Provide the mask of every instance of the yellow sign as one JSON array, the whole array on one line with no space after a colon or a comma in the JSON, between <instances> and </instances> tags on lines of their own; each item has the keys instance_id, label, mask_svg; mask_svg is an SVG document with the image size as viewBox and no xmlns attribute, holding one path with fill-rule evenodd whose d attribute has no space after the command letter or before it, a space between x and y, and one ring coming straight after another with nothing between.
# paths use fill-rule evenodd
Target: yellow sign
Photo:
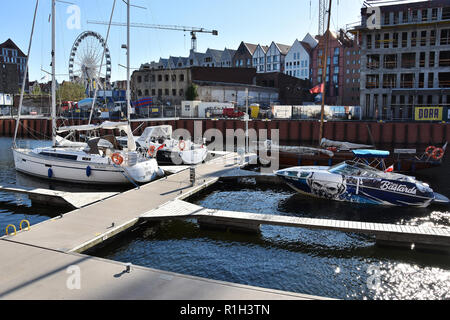
<instances>
[{"instance_id":1,"label":"yellow sign","mask_svg":"<svg viewBox=\"0 0 450 320\"><path fill-rule=\"evenodd\" d=\"M415 110L415 120L418 121L442 121L443 119L443 114L444 108L442 107L416 107Z\"/></svg>"}]
</instances>

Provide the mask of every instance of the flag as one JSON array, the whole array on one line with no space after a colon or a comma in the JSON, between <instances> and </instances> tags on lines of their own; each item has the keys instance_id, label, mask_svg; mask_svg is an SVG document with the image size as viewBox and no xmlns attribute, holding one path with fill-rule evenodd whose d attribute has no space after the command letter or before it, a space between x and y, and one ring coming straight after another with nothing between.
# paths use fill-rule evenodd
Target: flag
<instances>
[{"instance_id":1,"label":"flag","mask_svg":"<svg viewBox=\"0 0 450 320\"><path fill-rule=\"evenodd\" d=\"M394 165L391 166L387 169L386 169L385 173L393 173L394 171Z\"/></svg>"},{"instance_id":2,"label":"flag","mask_svg":"<svg viewBox=\"0 0 450 320\"><path fill-rule=\"evenodd\" d=\"M323 93L324 91L324 85L323 83L321 84L316 86L310 90L311 95L312 94L316 94Z\"/></svg>"}]
</instances>

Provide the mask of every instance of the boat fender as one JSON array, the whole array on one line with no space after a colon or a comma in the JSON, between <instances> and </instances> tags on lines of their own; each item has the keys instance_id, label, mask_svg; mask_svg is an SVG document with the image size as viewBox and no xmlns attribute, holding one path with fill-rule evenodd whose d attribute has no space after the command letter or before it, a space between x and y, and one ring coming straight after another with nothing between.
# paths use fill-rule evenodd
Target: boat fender
<instances>
[{"instance_id":1,"label":"boat fender","mask_svg":"<svg viewBox=\"0 0 450 320\"><path fill-rule=\"evenodd\" d=\"M124 160L124 159L119 153L115 153L111 156L111 160L112 160L114 164L119 165L119 166L123 164Z\"/></svg>"},{"instance_id":2,"label":"boat fender","mask_svg":"<svg viewBox=\"0 0 450 320\"><path fill-rule=\"evenodd\" d=\"M435 149L432 155L433 159L437 161L441 160L444 156L445 152L442 148L438 148L436 149Z\"/></svg>"},{"instance_id":3,"label":"boat fender","mask_svg":"<svg viewBox=\"0 0 450 320\"><path fill-rule=\"evenodd\" d=\"M186 144L184 140L181 140L179 143L179 149L182 151L184 151L186 147Z\"/></svg>"},{"instance_id":4,"label":"boat fender","mask_svg":"<svg viewBox=\"0 0 450 320\"><path fill-rule=\"evenodd\" d=\"M432 146L429 146L426 150L425 152L428 157L431 158L436 150L436 147Z\"/></svg>"},{"instance_id":5,"label":"boat fender","mask_svg":"<svg viewBox=\"0 0 450 320\"><path fill-rule=\"evenodd\" d=\"M149 157L153 158L155 154L156 150L156 147L155 146L151 146L148 150L148 153Z\"/></svg>"},{"instance_id":6,"label":"boat fender","mask_svg":"<svg viewBox=\"0 0 450 320\"><path fill-rule=\"evenodd\" d=\"M50 180L53 176L53 171L50 167L48 170L48 178L50 178Z\"/></svg>"},{"instance_id":7,"label":"boat fender","mask_svg":"<svg viewBox=\"0 0 450 320\"><path fill-rule=\"evenodd\" d=\"M89 177L91 176L92 172L92 170L90 166L89 165L86 169L86 176Z\"/></svg>"}]
</instances>

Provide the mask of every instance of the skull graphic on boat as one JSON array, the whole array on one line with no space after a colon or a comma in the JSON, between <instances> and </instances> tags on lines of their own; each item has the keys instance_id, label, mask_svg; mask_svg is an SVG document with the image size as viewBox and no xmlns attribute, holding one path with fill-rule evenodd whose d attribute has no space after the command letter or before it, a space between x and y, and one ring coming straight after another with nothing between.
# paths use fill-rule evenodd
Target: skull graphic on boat
<instances>
[{"instance_id":1,"label":"skull graphic on boat","mask_svg":"<svg viewBox=\"0 0 450 320\"><path fill-rule=\"evenodd\" d=\"M307 179L307 183L310 188L313 195L327 199L338 199L344 194L345 194L347 189L346 184L345 177L341 175L331 175L326 173L318 172L313 172Z\"/></svg>"}]
</instances>

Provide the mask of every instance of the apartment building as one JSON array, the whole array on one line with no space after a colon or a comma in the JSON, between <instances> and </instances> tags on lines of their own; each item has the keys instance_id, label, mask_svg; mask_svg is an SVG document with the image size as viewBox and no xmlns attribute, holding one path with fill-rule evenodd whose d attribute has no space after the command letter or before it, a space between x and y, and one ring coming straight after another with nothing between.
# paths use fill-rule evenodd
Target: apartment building
<instances>
[{"instance_id":1,"label":"apartment building","mask_svg":"<svg viewBox=\"0 0 450 320\"><path fill-rule=\"evenodd\" d=\"M1 90L5 93L17 93L22 86L23 80L26 75L26 82L25 91L28 91L29 88L28 83L28 75L29 74L25 75L25 71L26 67L27 57L14 42L10 39L0 44L0 60L1 76L0 80L1 84Z\"/></svg>"},{"instance_id":2,"label":"apartment building","mask_svg":"<svg viewBox=\"0 0 450 320\"><path fill-rule=\"evenodd\" d=\"M365 117L383 120L397 119L410 120L414 119L415 108L426 106L442 106L450 103L450 2L446 0L430 0L420 2L391 5L385 5L380 7L379 25L372 29L372 23L368 23L369 16L367 8L361 8L362 18L361 25L355 28L352 32L360 35L362 40L361 55L361 72L360 97Z\"/></svg>"}]
</instances>

